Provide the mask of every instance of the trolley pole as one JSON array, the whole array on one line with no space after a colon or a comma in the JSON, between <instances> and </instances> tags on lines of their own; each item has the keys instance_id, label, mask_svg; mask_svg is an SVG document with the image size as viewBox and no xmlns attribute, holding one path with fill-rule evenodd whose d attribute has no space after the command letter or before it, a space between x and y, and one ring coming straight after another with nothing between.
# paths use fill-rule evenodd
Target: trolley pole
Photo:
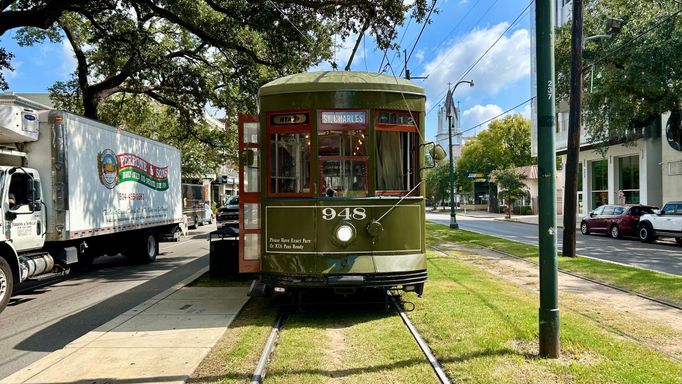
<instances>
[{"instance_id":1,"label":"trolley pole","mask_svg":"<svg viewBox=\"0 0 682 384\"><path fill-rule=\"evenodd\" d=\"M539 268L540 280L539 337L539 353L541 357L558 358L560 349L559 336L560 323L559 318L557 273L556 197L555 126L554 33L554 21L555 9L553 0L537 0L536 6L537 119L539 184L539 254L540 264Z\"/></svg>"}]
</instances>

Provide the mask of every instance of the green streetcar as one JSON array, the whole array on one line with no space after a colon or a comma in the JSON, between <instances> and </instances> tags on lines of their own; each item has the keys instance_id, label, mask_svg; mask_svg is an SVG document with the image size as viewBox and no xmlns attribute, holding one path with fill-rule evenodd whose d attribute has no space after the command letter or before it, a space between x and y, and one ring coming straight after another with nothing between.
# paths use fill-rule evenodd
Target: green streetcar
<instances>
[{"instance_id":1,"label":"green streetcar","mask_svg":"<svg viewBox=\"0 0 682 384\"><path fill-rule=\"evenodd\" d=\"M260 272L260 278L252 287L252 294L283 291L295 288L331 288L340 293L349 293L358 288L371 287L412 291L421 295L427 276L425 250L425 207L423 175L426 152L434 153L432 144L424 142L425 95L423 88L407 80L376 73L333 71L295 74L272 81L259 89L259 115L240 117L240 245L240 272Z\"/></svg>"}]
</instances>

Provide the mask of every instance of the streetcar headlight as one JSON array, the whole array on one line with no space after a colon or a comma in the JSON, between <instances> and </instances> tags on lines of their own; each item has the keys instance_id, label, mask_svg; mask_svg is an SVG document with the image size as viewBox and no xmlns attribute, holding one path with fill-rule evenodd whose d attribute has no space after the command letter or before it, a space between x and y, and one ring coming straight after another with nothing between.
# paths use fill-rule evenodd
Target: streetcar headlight
<instances>
[{"instance_id":1,"label":"streetcar headlight","mask_svg":"<svg viewBox=\"0 0 682 384\"><path fill-rule=\"evenodd\" d=\"M338 241L344 244L350 242L354 238L355 234L355 230L352 225L348 224L341 224L336 228L335 235Z\"/></svg>"}]
</instances>

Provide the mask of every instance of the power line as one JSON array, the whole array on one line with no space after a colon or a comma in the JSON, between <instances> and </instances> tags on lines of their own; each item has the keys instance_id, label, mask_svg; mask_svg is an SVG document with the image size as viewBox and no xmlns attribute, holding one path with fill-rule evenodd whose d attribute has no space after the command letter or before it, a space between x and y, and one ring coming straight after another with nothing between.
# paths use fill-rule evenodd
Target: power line
<instances>
[{"instance_id":1,"label":"power line","mask_svg":"<svg viewBox=\"0 0 682 384\"><path fill-rule=\"evenodd\" d=\"M477 66L480 62L504 36L508 31L516 25L529 9L532 4L535 0L531 0L529 3L514 20L498 37L467 69L459 78L455 83L462 80L468 74ZM444 99L447 90L442 91L438 97L438 101L427 113L427 115L431 113L434 108ZM440 64L438 65L442 64L442 60Z\"/></svg>"},{"instance_id":2,"label":"power line","mask_svg":"<svg viewBox=\"0 0 682 384\"><path fill-rule=\"evenodd\" d=\"M464 15L456 25L446 35L445 38L440 41L441 42L437 44L437 46L441 46L453 32L457 29L476 6L480 1L481 0L477 0L472 6ZM444 61L450 56L446 55L435 67L436 69ZM429 78L430 73L425 76Z\"/></svg>"},{"instance_id":3,"label":"power line","mask_svg":"<svg viewBox=\"0 0 682 384\"><path fill-rule=\"evenodd\" d=\"M404 30L401 38L397 46L400 47L405 37L406 36L410 26L413 19L412 14ZM398 50L393 52L393 56L391 58L389 62L392 66L392 64L396 56L399 51L399 48Z\"/></svg>"},{"instance_id":4,"label":"power line","mask_svg":"<svg viewBox=\"0 0 682 384\"><path fill-rule=\"evenodd\" d=\"M619 51L623 48L628 46L648 33L660 27L665 23L682 12L681 8L664 19L656 23L652 26L620 44L608 51L598 59L591 63L591 65L595 65L600 63L604 61L612 55L615 52Z\"/></svg>"},{"instance_id":5,"label":"power line","mask_svg":"<svg viewBox=\"0 0 682 384\"><path fill-rule=\"evenodd\" d=\"M408 64L412 54L418 43L426 26L429 24L430 17L432 13L435 8L437 1L438 0L433 0L433 3L418 35L414 42L409 54L406 58L405 61L405 65L403 69L398 76L402 76L403 71L406 70Z\"/></svg>"},{"instance_id":6,"label":"power line","mask_svg":"<svg viewBox=\"0 0 682 384\"><path fill-rule=\"evenodd\" d=\"M506 110L497 115L475 125L464 130L458 132L454 135L462 135L462 134L478 128L481 126L499 118L512 111L526 104L531 101L535 97L532 97L518 104L517 105ZM445 138L441 139L434 141L438 142L449 139Z\"/></svg>"}]
</instances>

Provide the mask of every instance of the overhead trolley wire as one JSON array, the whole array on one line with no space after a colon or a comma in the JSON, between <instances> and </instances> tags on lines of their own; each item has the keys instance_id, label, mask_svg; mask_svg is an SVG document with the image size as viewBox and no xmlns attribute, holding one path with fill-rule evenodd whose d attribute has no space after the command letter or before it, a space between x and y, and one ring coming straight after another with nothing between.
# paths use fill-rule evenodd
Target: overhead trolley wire
<instances>
[{"instance_id":1,"label":"overhead trolley wire","mask_svg":"<svg viewBox=\"0 0 682 384\"><path fill-rule=\"evenodd\" d=\"M435 8L438 0L433 0L432 6L427 16L418 35L413 44L409 54L407 56L405 61L405 65L401 71L399 75L400 76L402 76L403 72L406 68L413 53L423 33L425 28L429 23L431 15Z\"/></svg>"},{"instance_id":2,"label":"overhead trolley wire","mask_svg":"<svg viewBox=\"0 0 682 384\"><path fill-rule=\"evenodd\" d=\"M466 70L458 79L455 83L463 80L465 76L471 72L480 62L504 36L508 31L516 25L530 8L534 1L535 0L531 0L529 3L514 20L498 37ZM442 92L438 95L438 100L431 108L427 113L427 115L431 113L435 107L439 105L443 100L447 92L447 89ZM440 64L438 65L442 64L442 60Z\"/></svg>"},{"instance_id":3,"label":"overhead trolley wire","mask_svg":"<svg viewBox=\"0 0 682 384\"><path fill-rule=\"evenodd\" d=\"M497 119L514 110L530 102L535 97L532 97L502 112L497 115L477 124L466 129L458 132L452 136L458 135L462 135L462 134L478 128L483 125ZM444 139L439 139L434 142L438 142L443 141L450 138L442 138Z\"/></svg>"}]
</instances>

